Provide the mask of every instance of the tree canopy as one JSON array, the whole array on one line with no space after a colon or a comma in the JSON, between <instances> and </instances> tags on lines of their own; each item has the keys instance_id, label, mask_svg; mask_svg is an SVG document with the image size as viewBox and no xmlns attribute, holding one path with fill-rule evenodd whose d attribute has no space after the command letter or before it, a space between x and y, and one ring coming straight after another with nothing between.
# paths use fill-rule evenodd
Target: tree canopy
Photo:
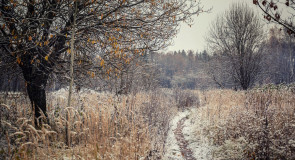
<instances>
[{"instance_id":1,"label":"tree canopy","mask_svg":"<svg viewBox=\"0 0 295 160\"><path fill-rule=\"evenodd\" d=\"M192 15L198 14L203 12L199 2L186 0L84 0L69 1L65 0L10 0L12 1L1 0L0 7L0 35L1 67L10 64L17 64L20 68L26 82L28 94L31 100L32 104L36 106L36 113L39 113L38 107L46 114L46 107L45 88L50 75L54 71L64 73L69 71L65 69L64 65L69 63L69 60L71 32L74 27L75 37L74 41L75 51L75 63L77 67L75 71L93 77L104 71L104 73L113 73L120 72L123 66L122 63L129 63L133 58L144 54L148 51L156 51L169 45L173 36L177 33L180 22L192 23ZM74 26L74 6L77 6L76 25ZM40 113L35 116L39 117Z\"/></svg>"}]
</instances>

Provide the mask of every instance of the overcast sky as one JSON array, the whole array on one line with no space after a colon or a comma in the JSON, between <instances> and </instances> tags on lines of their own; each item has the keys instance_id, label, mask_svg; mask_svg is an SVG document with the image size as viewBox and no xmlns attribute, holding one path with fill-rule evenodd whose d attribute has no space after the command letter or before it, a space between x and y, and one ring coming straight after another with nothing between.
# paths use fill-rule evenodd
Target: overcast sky
<instances>
[{"instance_id":1,"label":"overcast sky","mask_svg":"<svg viewBox=\"0 0 295 160\"><path fill-rule=\"evenodd\" d=\"M167 48L167 51L176 51L184 49L185 50L203 51L206 47L206 43L204 38L208 32L209 31L209 27L212 22L216 17L219 14L228 9L230 5L234 2L245 2L252 8L260 14L262 13L257 11L259 10L253 5L253 0L201 0L201 2L204 7L204 9L207 9L212 7L212 9L210 13L204 13L194 17L194 23L191 28L188 25L184 24L181 25L180 30L178 34L174 39L174 45L171 46ZM262 17L264 16L259 16Z\"/></svg>"}]
</instances>

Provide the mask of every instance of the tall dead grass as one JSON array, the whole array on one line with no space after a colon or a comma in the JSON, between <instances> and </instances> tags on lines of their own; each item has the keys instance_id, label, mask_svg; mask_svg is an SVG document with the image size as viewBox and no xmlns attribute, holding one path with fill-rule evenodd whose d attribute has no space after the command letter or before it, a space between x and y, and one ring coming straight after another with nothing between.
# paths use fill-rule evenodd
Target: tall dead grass
<instances>
[{"instance_id":1,"label":"tall dead grass","mask_svg":"<svg viewBox=\"0 0 295 160\"><path fill-rule=\"evenodd\" d=\"M133 95L121 96L117 97L112 94L106 93L99 93L89 90L74 94L72 98L72 107L66 108L66 90L48 94L48 108L49 124L43 124L39 130L32 125L32 118L28 101L19 102L12 107L10 102L4 105L10 107L4 110L2 115L10 115L13 110L15 110L15 117L1 117L1 138L0 159L106 159L154 159L162 157L167 133L169 120L173 113L173 109L169 108L173 105L169 97L159 91L140 93ZM65 145L65 128L68 122L70 141L70 146ZM69 118L67 122L66 113Z\"/></svg>"},{"instance_id":2,"label":"tall dead grass","mask_svg":"<svg viewBox=\"0 0 295 160\"><path fill-rule=\"evenodd\" d=\"M214 159L295 159L295 96L292 87L271 87L267 86L267 87L245 91L219 90L212 90L203 92L201 99L203 107L198 110L202 113L202 121L208 122L204 129L203 133L207 136L215 148L213 153Z\"/></svg>"}]
</instances>

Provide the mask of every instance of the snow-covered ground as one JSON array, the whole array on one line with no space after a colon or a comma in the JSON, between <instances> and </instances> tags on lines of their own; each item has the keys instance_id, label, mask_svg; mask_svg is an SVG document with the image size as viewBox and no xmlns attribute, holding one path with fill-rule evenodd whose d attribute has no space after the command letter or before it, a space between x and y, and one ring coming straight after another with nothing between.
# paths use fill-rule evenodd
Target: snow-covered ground
<instances>
[{"instance_id":1,"label":"snow-covered ground","mask_svg":"<svg viewBox=\"0 0 295 160\"><path fill-rule=\"evenodd\" d=\"M166 147L164 159L167 160L184 160L184 159L181 154L180 149L177 143L177 141L175 137L174 130L176 129L177 125L177 124L180 120L188 115L189 115L189 111L187 110L183 112L179 112L172 120L169 125L170 125L170 128L168 132L168 136L166 142Z\"/></svg>"},{"instance_id":2,"label":"snow-covered ground","mask_svg":"<svg viewBox=\"0 0 295 160\"><path fill-rule=\"evenodd\" d=\"M186 120L184 124L185 126L183 129L183 133L185 137L185 138L189 143L189 148L193 151L194 155L194 157L198 160L209 160L213 159L212 154L213 148L210 144L207 137L204 136L204 134L202 134L203 126L207 125L206 124L206 122L200 118L202 113L197 110L201 108L194 108L190 110L189 111L188 120Z\"/></svg>"},{"instance_id":3,"label":"snow-covered ground","mask_svg":"<svg viewBox=\"0 0 295 160\"><path fill-rule=\"evenodd\" d=\"M202 127L205 123L201 121L198 111L199 108L191 108L193 109L186 110L182 112L180 112L174 117L170 123L170 129L168 133L164 159L167 160L184 160L184 158L181 153L181 150L179 146L175 137L174 131L177 127L177 123L183 118L186 117L187 119L184 123L184 127L182 131L183 134L186 141L188 141L188 145L189 149L193 152L193 156L198 160L208 160L212 159L212 151L213 147L209 145L208 139L202 135L204 134L201 134ZM197 131L199 127L200 131Z\"/></svg>"}]
</instances>

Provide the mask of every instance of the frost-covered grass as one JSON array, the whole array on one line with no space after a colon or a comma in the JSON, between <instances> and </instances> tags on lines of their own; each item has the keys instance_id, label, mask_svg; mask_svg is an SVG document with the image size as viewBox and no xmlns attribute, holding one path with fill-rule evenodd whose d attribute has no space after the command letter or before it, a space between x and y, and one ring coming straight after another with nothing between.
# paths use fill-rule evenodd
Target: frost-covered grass
<instances>
[{"instance_id":1,"label":"frost-covered grass","mask_svg":"<svg viewBox=\"0 0 295 160\"><path fill-rule=\"evenodd\" d=\"M29 101L26 97L15 97L4 101L0 98L1 119L0 136L0 159L142 159L172 159L179 160L183 159L174 134L177 124L183 117L187 117L182 132L186 141L188 141L188 148L193 152L195 159L295 159L295 100L294 89L284 88L266 88L247 91L217 90L201 91L189 91L189 92L165 90L160 91L142 92L135 94L116 96L108 92L100 93L87 89L83 89L78 93L74 93L71 101L73 106L66 108L68 94L66 89L48 93L47 99L48 105L49 125L44 124L41 128L35 128L32 124ZM66 146L65 131L67 122L70 133L70 146Z\"/></svg>"},{"instance_id":2,"label":"frost-covered grass","mask_svg":"<svg viewBox=\"0 0 295 160\"><path fill-rule=\"evenodd\" d=\"M194 113L194 117L198 117L193 121L201 123L196 124L194 129L195 135L202 135L208 138L209 142L213 147L213 151L212 153L213 159L268 159L295 159L295 106L295 98L294 91L289 89L257 89L253 90L247 91L215 90L203 92L201 99L202 104L198 111Z\"/></svg>"},{"instance_id":3,"label":"frost-covered grass","mask_svg":"<svg viewBox=\"0 0 295 160\"><path fill-rule=\"evenodd\" d=\"M29 101L26 97L21 97L20 99L8 100L1 107L1 115L0 155L0 159L107 159L142 159L147 158L154 159L163 157L163 150L168 128L168 124L171 116L175 110L170 108L174 103L171 97L160 91L146 92L135 94L116 96L110 93L99 93L92 90L83 89L78 93L74 93L71 101L72 105L68 109L66 106L68 93L66 88L55 92L48 93L47 98L48 105L49 125L45 124L40 128L36 128L32 123ZM68 124L70 139L69 146L66 145L66 124Z\"/></svg>"}]
</instances>

